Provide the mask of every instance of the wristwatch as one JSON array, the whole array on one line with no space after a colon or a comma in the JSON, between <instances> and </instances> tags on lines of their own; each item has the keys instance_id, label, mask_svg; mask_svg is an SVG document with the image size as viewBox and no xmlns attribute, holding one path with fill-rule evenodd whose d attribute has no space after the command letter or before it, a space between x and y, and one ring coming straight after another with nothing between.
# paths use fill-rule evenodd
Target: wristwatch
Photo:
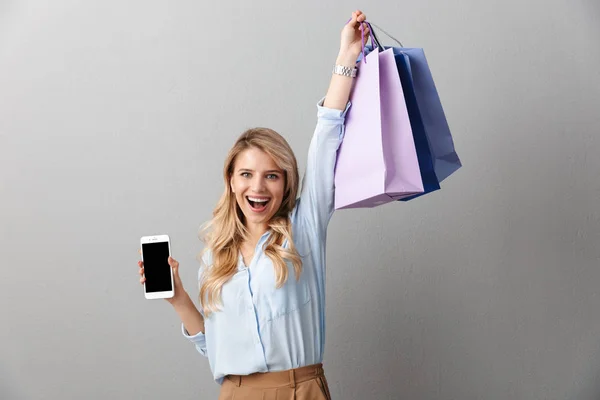
<instances>
[{"instance_id":1,"label":"wristwatch","mask_svg":"<svg viewBox=\"0 0 600 400\"><path fill-rule=\"evenodd\" d=\"M339 65L335 65L333 68L333 74L336 74L345 76L353 78L356 77L357 73L357 68L350 68L345 66Z\"/></svg>"}]
</instances>

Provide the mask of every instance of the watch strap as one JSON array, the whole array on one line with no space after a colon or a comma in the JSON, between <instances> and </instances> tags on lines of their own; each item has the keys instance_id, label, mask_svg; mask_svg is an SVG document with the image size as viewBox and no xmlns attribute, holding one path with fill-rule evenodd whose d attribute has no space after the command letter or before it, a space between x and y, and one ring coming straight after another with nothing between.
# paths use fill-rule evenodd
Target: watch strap
<instances>
[{"instance_id":1,"label":"watch strap","mask_svg":"<svg viewBox=\"0 0 600 400\"><path fill-rule=\"evenodd\" d=\"M332 73L345 76L353 78L356 77L357 73L357 68L351 68L346 66L340 65L334 65Z\"/></svg>"}]
</instances>

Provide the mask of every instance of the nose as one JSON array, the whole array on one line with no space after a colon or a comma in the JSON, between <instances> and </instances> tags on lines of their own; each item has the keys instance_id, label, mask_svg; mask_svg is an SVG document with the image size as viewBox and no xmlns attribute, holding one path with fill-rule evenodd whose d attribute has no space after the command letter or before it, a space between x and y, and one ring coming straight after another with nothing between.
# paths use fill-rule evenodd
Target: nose
<instances>
[{"instance_id":1,"label":"nose","mask_svg":"<svg viewBox=\"0 0 600 400\"><path fill-rule=\"evenodd\" d=\"M251 187L252 191L257 194L262 192L265 186L265 183L263 178L259 176L258 176L253 179Z\"/></svg>"}]
</instances>

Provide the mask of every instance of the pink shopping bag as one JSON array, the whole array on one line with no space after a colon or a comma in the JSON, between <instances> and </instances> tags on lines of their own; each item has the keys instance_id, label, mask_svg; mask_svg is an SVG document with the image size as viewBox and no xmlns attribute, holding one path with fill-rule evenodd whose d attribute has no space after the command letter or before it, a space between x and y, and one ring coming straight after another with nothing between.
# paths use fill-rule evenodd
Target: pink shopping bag
<instances>
[{"instance_id":1,"label":"pink shopping bag","mask_svg":"<svg viewBox=\"0 0 600 400\"><path fill-rule=\"evenodd\" d=\"M424 191L410 123L401 83L392 49L381 52L374 48L358 65L359 70L350 96L351 106L346 116L344 138L338 151L335 172L335 209L372 207L417 194Z\"/></svg>"}]
</instances>

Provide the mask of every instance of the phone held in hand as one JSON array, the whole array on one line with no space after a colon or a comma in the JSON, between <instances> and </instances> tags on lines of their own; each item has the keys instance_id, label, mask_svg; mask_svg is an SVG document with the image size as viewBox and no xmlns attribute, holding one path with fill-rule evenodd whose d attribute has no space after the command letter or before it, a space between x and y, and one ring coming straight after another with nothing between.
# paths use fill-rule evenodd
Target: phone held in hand
<instances>
[{"instance_id":1,"label":"phone held in hand","mask_svg":"<svg viewBox=\"0 0 600 400\"><path fill-rule=\"evenodd\" d=\"M144 291L146 299L151 299L172 298L174 294L173 272L171 267L168 262L168 258L171 256L170 245L170 240L168 235L156 235L154 236L145 236L140 238L140 243L142 251L142 259L146 281L144 283Z\"/></svg>"}]
</instances>

